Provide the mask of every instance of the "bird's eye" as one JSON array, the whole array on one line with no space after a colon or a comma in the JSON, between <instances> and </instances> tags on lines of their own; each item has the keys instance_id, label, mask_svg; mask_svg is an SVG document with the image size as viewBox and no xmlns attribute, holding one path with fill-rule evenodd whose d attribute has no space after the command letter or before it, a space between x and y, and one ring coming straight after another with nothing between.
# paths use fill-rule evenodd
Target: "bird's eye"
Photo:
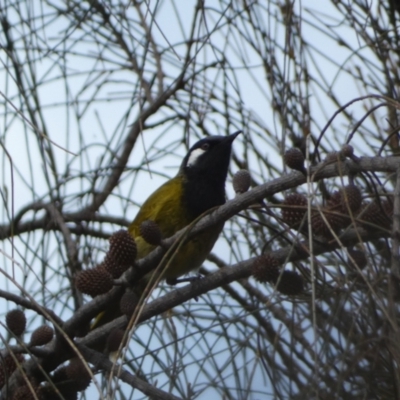
<instances>
[{"instance_id":1,"label":"bird's eye","mask_svg":"<svg viewBox=\"0 0 400 400\"><path fill-rule=\"evenodd\" d=\"M210 146L209 143L206 143L202 144L201 149L205 151L206 151L208 150Z\"/></svg>"}]
</instances>

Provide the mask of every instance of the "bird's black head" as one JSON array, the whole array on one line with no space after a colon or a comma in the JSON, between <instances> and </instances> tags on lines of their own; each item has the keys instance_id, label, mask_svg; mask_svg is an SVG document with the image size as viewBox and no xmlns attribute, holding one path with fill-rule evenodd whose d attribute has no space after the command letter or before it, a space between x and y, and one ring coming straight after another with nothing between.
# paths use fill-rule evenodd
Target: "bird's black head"
<instances>
[{"instance_id":1,"label":"bird's black head","mask_svg":"<svg viewBox=\"0 0 400 400\"><path fill-rule=\"evenodd\" d=\"M239 131L229 136L212 136L202 139L193 145L184 159L181 166L181 173L188 175L209 175L211 178L216 175L222 176L222 180L225 181L227 174L229 163L232 143L237 136L242 132Z\"/></svg>"},{"instance_id":2,"label":"bird's black head","mask_svg":"<svg viewBox=\"0 0 400 400\"><path fill-rule=\"evenodd\" d=\"M187 207L194 218L211 208L225 203L225 181L227 176L231 152L231 147L234 140L241 131L228 136L212 136L202 139L192 146L182 163L180 171L180 175L184 177L184 189L183 194Z\"/></svg>"}]
</instances>

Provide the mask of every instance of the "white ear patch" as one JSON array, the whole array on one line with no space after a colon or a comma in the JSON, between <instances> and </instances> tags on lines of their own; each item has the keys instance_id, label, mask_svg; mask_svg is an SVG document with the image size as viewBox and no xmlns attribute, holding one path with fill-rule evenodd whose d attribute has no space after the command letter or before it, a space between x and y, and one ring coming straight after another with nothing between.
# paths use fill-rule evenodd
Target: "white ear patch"
<instances>
[{"instance_id":1,"label":"white ear patch","mask_svg":"<svg viewBox=\"0 0 400 400\"><path fill-rule=\"evenodd\" d=\"M199 148L192 151L188 159L186 166L190 167L196 164L199 157L207 151L200 148Z\"/></svg>"}]
</instances>

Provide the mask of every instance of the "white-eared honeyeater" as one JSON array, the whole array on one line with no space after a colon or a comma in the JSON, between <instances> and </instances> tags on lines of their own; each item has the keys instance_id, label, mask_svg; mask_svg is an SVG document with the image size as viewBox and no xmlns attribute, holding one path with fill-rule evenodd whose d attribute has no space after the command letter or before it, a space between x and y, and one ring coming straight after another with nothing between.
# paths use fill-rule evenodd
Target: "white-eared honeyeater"
<instances>
[{"instance_id":1,"label":"white-eared honeyeater","mask_svg":"<svg viewBox=\"0 0 400 400\"><path fill-rule=\"evenodd\" d=\"M212 208L224 204L226 200L225 185L230 159L232 143L241 131L227 136L212 136L202 139L193 145L183 160L177 175L158 188L143 204L129 228L130 232L136 241L138 250L138 260L151 252L155 247L146 242L140 235L140 225L147 220L155 221L161 231L163 237L168 238L192 222L203 213ZM222 229L224 224L220 223L209 228L184 244L174 256L171 263L162 275L169 283L173 283L179 277L201 266L213 247ZM101 325L119 316L118 306L108 310L96 321L95 326Z\"/></svg>"}]
</instances>

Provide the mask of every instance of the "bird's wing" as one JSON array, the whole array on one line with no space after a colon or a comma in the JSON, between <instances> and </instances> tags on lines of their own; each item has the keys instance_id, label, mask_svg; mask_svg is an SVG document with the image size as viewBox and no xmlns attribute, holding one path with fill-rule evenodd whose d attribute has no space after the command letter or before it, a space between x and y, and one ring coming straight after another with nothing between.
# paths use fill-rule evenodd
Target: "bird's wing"
<instances>
[{"instance_id":1,"label":"bird's wing","mask_svg":"<svg viewBox=\"0 0 400 400\"><path fill-rule=\"evenodd\" d=\"M183 209L182 200L182 182L179 176L168 181L157 189L144 203L129 228L130 233L136 238L140 235L139 229L142 222L149 220L155 221L159 227L164 238L170 237L179 230L188 225L191 221L187 214Z\"/></svg>"}]
</instances>

